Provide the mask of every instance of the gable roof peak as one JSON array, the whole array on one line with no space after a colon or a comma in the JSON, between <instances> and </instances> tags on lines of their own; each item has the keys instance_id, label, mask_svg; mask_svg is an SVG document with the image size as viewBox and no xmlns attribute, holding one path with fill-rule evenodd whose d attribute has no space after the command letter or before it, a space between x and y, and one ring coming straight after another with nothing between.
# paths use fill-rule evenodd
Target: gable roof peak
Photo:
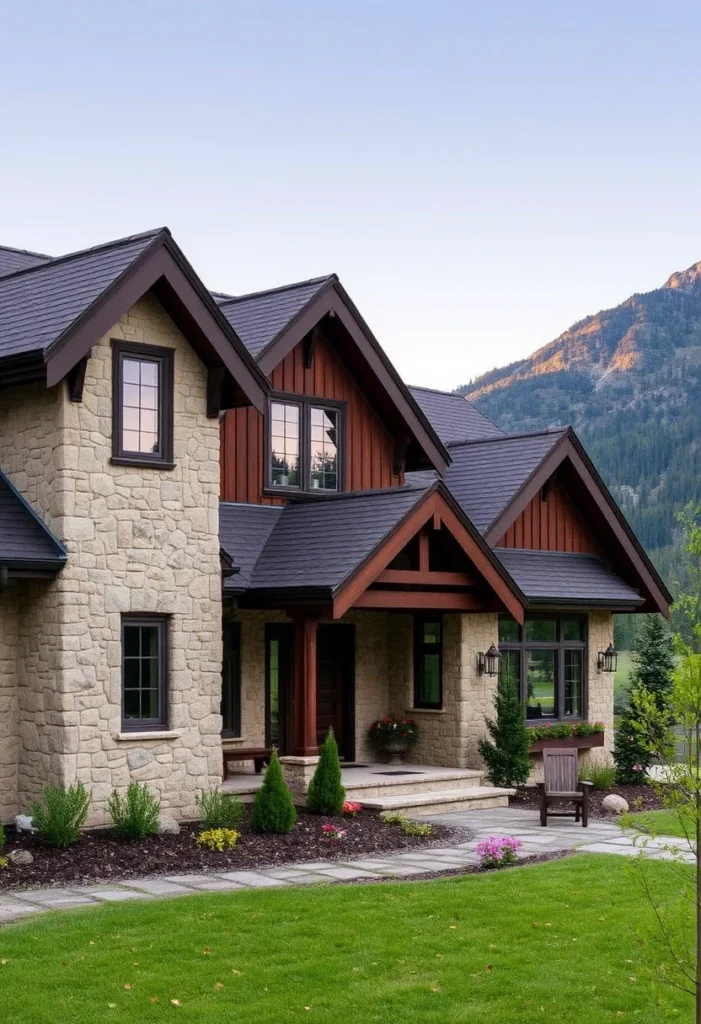
<instances>
[{"instance_id":1,"label":"gable roof peak","mask_svg":"<svg viewBox=\"0 0 701 1024\"><path fill-rule=\"evenodd\" d=\"M332 282L338 282L338 276L334 273L295 282L287 284L237 295L233 295L221 292L212 292L213 296L220 305L225 305L276 294L316 285L320 286Z\"/></svg>"}]
</instances>

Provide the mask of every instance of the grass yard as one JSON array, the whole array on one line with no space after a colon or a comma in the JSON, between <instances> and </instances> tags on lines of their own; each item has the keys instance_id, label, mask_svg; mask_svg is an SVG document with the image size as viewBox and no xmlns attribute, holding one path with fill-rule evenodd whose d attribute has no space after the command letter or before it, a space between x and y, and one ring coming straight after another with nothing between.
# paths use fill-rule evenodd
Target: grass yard
<instances>
[{"instance_id":1,"label":"grass yard","mask_svg":"<svg viewBox=\"0 0 701 1024\"><path fill-rule=\"evenodd\" d=\"M629 860L614 856L580 856L520 869L433 882L248 891L54 913L0 930L0 986L4 1019L19 1024L187 1021L269 1024L298 1020L310 1024L403 1024L420 1021L424 1024L526 1024L547 1022L593 1024L612 1021L692 1021L692 1007L687 997L654 981L636 930L652 923ZM657 884L671 884L663 865L650 863Z\"/></svg>"},{"instance_id":2,"label":"grass yard","mask_svg":"<svg viewBox=\"0 0 701 1024\"><path fill-rule=\"evenodd\" d=\"M654 836L669 836L683 838L685 834L679 815L674 811L666 809L625 814L618 819L618 823L624 828L633 827ZM693 818L689 817L686 834L692 836L694 832Z\"/></svg>"}]
</instances>

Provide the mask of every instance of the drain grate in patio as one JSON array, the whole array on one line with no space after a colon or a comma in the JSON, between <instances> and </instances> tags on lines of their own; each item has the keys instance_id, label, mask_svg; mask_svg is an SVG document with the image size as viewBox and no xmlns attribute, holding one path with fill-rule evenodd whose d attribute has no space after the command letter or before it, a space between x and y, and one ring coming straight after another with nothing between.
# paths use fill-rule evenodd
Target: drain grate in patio
<instances>
[{"instance_id":1,"label":"drain grate in patio","mask_svg":"<svg viewBox=\"0 0 701 1024\"><path fill-rule=\"evenodd\" d=\"M374 772L373 774L389 776L399 776L417 774L425 774L422 772L411 770L396 770L394 771L390 771Z\"/></svg>"}]
</instances>

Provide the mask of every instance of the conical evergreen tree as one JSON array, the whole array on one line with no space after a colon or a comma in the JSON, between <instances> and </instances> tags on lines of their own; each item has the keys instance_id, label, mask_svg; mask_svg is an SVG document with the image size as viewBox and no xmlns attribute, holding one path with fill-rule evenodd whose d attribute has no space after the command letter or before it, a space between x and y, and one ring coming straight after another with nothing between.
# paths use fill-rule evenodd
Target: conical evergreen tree
<instances>
[{"instance_id":1,"label":"conical evergreen tree","mask_svg":"<svg viewBox=\"0 0 701 1024\"><path fill-rule=\"evenodd\" d=\"M332 727L329 729L325 742L321 745L319 762L309 785L307 797L307 810L313 813L332 815L340 815L345 801L345 790L341 783L341 771L337 744Z\"/></svg>"},{"instance_id":2,"label":"conical evergreen tree","mask_svg":"<svg viewBox=\"0 0 701 1024\"><path fill-rule=\"evenodd\" d=\"M643 687L655 695L660 710L665 710L673 685L673 673L675 665L675 659L672 636L664 621L660 615L648 615L644 620L636 639L633 655L634 664L632 689Z\"/></svg>"},{"instance_id":3,"label":"conical evergreen tree","mask_svg":"<svg viewBox=\"0 0 701 1024\"><path fill-rule=\"evenodd\" d=\"M493 743L487 740L480 741L479 750L487 769L487 774L491 783L496 786L509 787L525 783L530 775L531 764L528 752L531 741L526 723L524 705L519 701L516 682L509 679L501 679L497 688L494 701L496 716L495 720L487 719L486 724Z\"/></svg>"},{"instance_id":4,"label":"conical evergreen tree","mask_svg":"<svg viewBox=\"0 0 701 1024\"><path fill-rule=\"evenodd\" d=\"M292 796L285 782L277 753L274 749L261 787L257 792L252 806L251 823L254 831L261 833L283 834L291 832L296 820L296 812Z\"/></svg>"}]
</instances>

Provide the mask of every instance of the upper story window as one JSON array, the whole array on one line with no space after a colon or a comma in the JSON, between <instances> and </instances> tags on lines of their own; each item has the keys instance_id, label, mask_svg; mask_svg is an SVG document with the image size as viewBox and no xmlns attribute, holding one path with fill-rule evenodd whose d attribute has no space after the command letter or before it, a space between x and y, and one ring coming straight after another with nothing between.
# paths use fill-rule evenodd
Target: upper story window
<instances>
[{"instance_id":1,"label":"upper story window","mask_svg":"<svg viewBox=\"0 0 701 1024\"><path fill-rule=\"evenodd\" d=\"M517 684L521 701L526 705L526 718L533 721L582 719L586 714L586 675L587 619L581 616L543 616L526 617L523 627L506 615L499 619L500 677Z\"/></svg>"},{"instance_id":2,"label":"upper story window","mask_svg":"<svg viewBox=\"0 0 701 1024\"><path fill-rule=\"evenodd\" d=\"M343 407L339 404L316 400L273 397L270 402L268 422L269 452L267 487L284 490L335 492L341 489L341 454Z\"/></svg>"},{"instance_id":3,"label":"upper story window","mask_svg":"<svg viewBox=\"0 0 701 1024\"><path fill-rule=\"evenodd\" d=\"M173 349L115 341L113 343L113 448L112 461L121 464L170 468L173 464Z\"/></svg>"}]
</instances>

